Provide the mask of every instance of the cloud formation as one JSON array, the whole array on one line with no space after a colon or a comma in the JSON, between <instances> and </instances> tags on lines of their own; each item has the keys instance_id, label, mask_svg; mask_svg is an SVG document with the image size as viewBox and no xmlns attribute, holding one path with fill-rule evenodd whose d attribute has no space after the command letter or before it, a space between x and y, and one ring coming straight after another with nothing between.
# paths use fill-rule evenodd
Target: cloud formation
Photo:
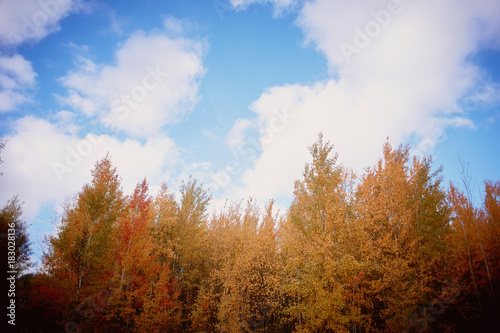
<instances>
[{"instance_id":1,"label":"cloud formation","mask_svg":"<svg viewBox=\"0 0 500 333\"><path fill-rule=\"evenodd\" d=\"M227 135L225 140L227 145L230 147L233 152L240 148L244 141L247 130L254 127L253 122L247 119L237 119L234 124L230 131Z\"/></svg>"},{"instance_id":2,"label":"cloud formation","mask_svg":"<svg viewBox=\"0 0 500 333\"><path fill-rule=\"evenodd\" d=\"M66 196L77 193L83 184L90 179L90 172L95 162L109 153L123 180L123 186L127 193L133 191L136 182L146 176L152 185L152 193L162 181L168 181L178 168L179 150L173 140L159 132L164 125L176 123L185 117L199 98L198 91L199 82L205 71L202 61L206 46L204 41L184 38L178 24L184 23L169 16L165 23L166 30L156 30L149 33L138 31L131 35L118 46L113 63L107 64L95 63L89 55L89 47L69 45L82 51L76 58L76 67L59 80L67 90L66 95L56 96L59 103L71 110L60 111L46 118L38 116L27 116L12 121L10 125L11 132L2 138L7 142L1 158L6 162L1 165L0 187L4 189L0 195L0 200L4 202L18 193L25 203L24 210L28 220L32 220L39 214L42 207L61 203ZM29 61L15 51L16 47L27 42L36 42L59 29L58 22L66 16L84 6L84 2L64 0L42 0L38 2L29 1L25 6L11 6L10 2L1 4L0 16L10 14L8 21L0 20L0 47L13 49L12 55L0 55L0 112L16 110L24 103L30 102L30 93L36 86L37 75ZM126 139L111 135L108 128L130 135ZM37 26L31 31L31 22Z\"/></svg>"},{"instance_id":3,"label":"cloud formation","mask_svg":"<svg viewBox=\"0 0 500 333\"><path fill-rule=\"evenodd\" d=\"M61 98L63 102L88 116L96 115L103 124L113 129L135 137L145 137L158 132L164 125L178 122L198 101L198 89L200 80L205 72L202 61L204 50L204 42L180 37L172 38L162 32L146 33L138 30L121 44L115 55L114 64L98 64L87 58L80 58L78 68L60 79L62 83L68 90L68 95Z\"/></svg>"},{"instance_id":4,"label":"cloud formation","mask_svg":"<svg viewBox=\"0 0 500 333\"><path fill-rule=\"evenodd\" d=\"M435 145L444 139L446 127L463 127L474 128L474 124L459 102L477 89L477 85L484 80L484 72L469 60L470 55L485 47L497 47L500 34L500 3L486 0L473 3L451 0L437 2L421 1L373 1L363 0L351 2L324 0L307 1L299 11L296 23L302 30L306 41L324 55L334 78L321 82L305 85L300 84L279 86L268 89L249 107L255 114L254 122L261 132L262 154L253 167L246 170L242 178L243 186L232 191L242 196L252 195L262 199L289 197L293 190L293 182L301 176L305 161L309 160L307 146L315 141L320 130L335 146L334 150L339 152L339 161L359 172L376 161L384 141L389 137L392 144L412 142L419 148L418 153L430 153ZM293 116L276 132L276 113L281 110Z\"/></svg>"},{"instance_id":5,"label":"cloud formation","mask_svg":"<svg viewBox=\"0 0 500 333\"><path fill-rule=\"evenodd\" d=\"M29 92L35 85L37 75L32 68L31 63L18 54L11 56L2 56L0 53L0 113L15 110L19 105L30 101Z\"/></svg>"},{"instance_id":6,"label":"cloud formation","mask_svg":"<svg viewBox=\"0 0 500 333\"><path fill-rule=\"evenodd\" d=\"M237 10L243 10L247 9L249 5L256 4L265 4L269 3L273 5L274 9L274 15L277 16L281 14L286 11L289 11L293 9L298 6L300 1L296 0L230 0L231 5Z\"/></svg>"},{"instance_id":7,"label":"cloud formation","mask_svg":"<svg viewBox=\"0 0 500 333\"><path fill-rule=\"evenodd\" d=\"M132 192L137 182L147 176L150 183L159 185L162 181L170 179L168 170L178 162L178 149L171 139L162 135L149 138L144 143L131 139L121 140L100 132L99 127L92 127L84 137L77 136L78 129L68 128L67 124L73 124L71 113L64 111L59 113L57 119L50 121L31 116L18 119L13 125L13 133L5 137L6 145L1 155L4 162L1 166L0 188L5 189L0 192L0 201L5 202L14 195L19 194L21 200L25 202L23 210L29 220L34 219L43 205L61 204L66 196L75 194L80 190L84 183L90 181L90 174L95 162L109 154L123 181L123 186L126 193Z\"/></svg>"},{"instance_id":8,"label":"cloud formation","mask_svg":"<svg viewBox=\"0 0 500 333\"><path fill-rule=\"evenodd\" d=\"M72 13L89 7L89 4L79 0L40 0L36 1L30 0L18 0L14 1L2 1L0 4L0 46L9 47L14 47L26 42L38 42L49 34L60 30L60 20Z\"/></svg>"}]
</instances>

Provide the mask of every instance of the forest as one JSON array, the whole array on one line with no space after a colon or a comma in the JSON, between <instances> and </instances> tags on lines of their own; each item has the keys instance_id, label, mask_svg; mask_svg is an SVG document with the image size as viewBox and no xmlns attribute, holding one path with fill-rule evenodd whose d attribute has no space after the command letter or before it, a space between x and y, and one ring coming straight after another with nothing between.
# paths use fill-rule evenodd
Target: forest
<instances>
[{"instance_id":1,"label":"forest","mask_svg":"<svg viewBox=\"0 0 500 333\"><path fill-rule=\"evenodd\" d=\"M411 157L409 146L392 147L388 141L383 145L381 159L359 175L339 162L331 144L320 136L310 147L311 160L305 164L302 177L294 183L293 201L286 212L277 213L272 199L262 208L251 198L241 202L228 202L219 212L209 213L210 194L197 180L190 178L180 188L179 196L164 183L158 193L150 193L147 179L139 181L133 193L124 193L119 175L109 155L98 161L91 172L92 180L65 202L54 233L47 237L41 265L35 273L26 274L28 248L21 249L18 260L16 328L18 332L430 332L496 332L500 324L500 181L483 181L481 204L475 204L470 182L443 184L441 168L432 166L432 157ZM2 230L13 220L18 220L18 236L28 237L19 202L14 197L0 212Z\"/></svg>"}]
</instances>

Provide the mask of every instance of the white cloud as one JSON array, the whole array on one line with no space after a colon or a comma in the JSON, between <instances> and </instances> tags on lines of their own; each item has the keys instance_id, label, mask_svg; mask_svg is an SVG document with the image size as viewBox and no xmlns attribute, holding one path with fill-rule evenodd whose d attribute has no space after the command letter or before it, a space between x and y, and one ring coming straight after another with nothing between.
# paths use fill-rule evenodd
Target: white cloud
<instances>
[{"instance_id":1,"label":"white cloud","mask_svg":"<svg viewBox=\"0 0 500 333\"><path fill-rule=\"evenodd\" d=\"M216 134L212 131L206 128L205 128L202 130L202 134L206 137L212 140L215 140L217 138Z\"/></svg>"},{"instance_id":2,"label":"white cloud","mask_svg":"<svg viewBox=\"0 0 500 333\"><path fill-rule=\"evenodd\" d=\"M125 31L125 27L129 24L128 20L116 14L116 13L113 9L109 14L110 21L108 29L106 29L106 32L109 32L118 35L123 35Z\"/></svg>"},{"instance_id":3,"label":"white cloud","mask_svg":"<svg viewBox=\"0 0 500 333\"><path fill-rule=\"evenodd\" d=\"M70 107L77 111L81 111L85 116L90 117L94 115L98 109L98 105L90 99L86 98L82 98L79 93L73 90L68 90L68 96L57 96L58 101L62 104Z\"/></svg>"},{"instance_id":4,"label":"white cloud","mask_svg":"<svg viewBox=\"0 0 500 333\"><path fill-rule=\"evenodd\" d=\"M164 19L163 24L164 27L169 34L175 36L179 36L184 34L190 31L193 27L192 23L189 21L180 19L173 16L168 16L168 17Z\"/></svg>"},{"instance_id":5,"label":"white cloud","mask_svg":"<svg viewBox=\"0 0 500 333\"><path fill-rule=\"evenodd\" d=\"M0 91L0 112L15 110L18 106L22 104L30 101L30 99L19 93L11 90L3 90L5 91Z\"/></svg>"},{"instance_id":6,"label":"white cloud","mask_svg":"<svg viewBox=\"0 0 500 333\"><path fill-rule=\"evenodd\" d=\"M429 153L436 144L445 139L445 129L450 126L473 128L474 124L459 106L460 100L476 89L484 74L467 58L482 47L495 45L500 35L500 3L488 0L471 3L465 3L458 0L403 2L396 8L391 1L378 1L366 0L351 2L323 0L305 2L298 15L297 24L303 31L307 42L312 43L327 59L331 71L337 78L309 85L284 85L269 89L249 107L256 115L255 123L261 131L262 153L253 167L247 169L242 178L242 186L233 185L228 191L240 197L253 196L262 199L290 197L293 191L293 181L300 178L304 165L310 158L307 147L317 139L318 132L323 131L326 140L330 140L339 154L339 162L360 172L379 158L381 146L388 136L393 145L416 139L420 152ZM348 43L352 47L348 53L345 48ZM476 99L484 101L480 93Z\"/></svg>"},{"instance_id":7,"label":"white cloud","mask_svg":"<svg viewBox=\"0 0 500 333\"><path fill-rule=\"evenodd\" d=\"M90 181L90 172L95 162L101 159L109 152L112 161L121 177L125 193L131 193L137 182L146 176L154 191L163 180L168 180L171 175L170 171L178 160L178 149L170 138L163 136L150 137L145 143L130 139L122 141L110 136L98 133L89 133L83 138L67 132L64 126L65 122L71 121L72 115L64 111L57 114L58 124L32 116L19 119L13 124L13 134L5 137L6 145L2 153L1 171L4 175L0 177L0 202L5 202L15 194L19 194L21 200L25 202L24 213L28 220L33 220L44 205L60 205L64 198L80 191L84 183Z\"/></svg>"},{"instance_id":8,"label":"white cloud","mask_svg":"<svg viewBox=\"0 0 500 333\"><path fill-rule=\"evenodd\" d=\"M16 46L28 41L38 42L49 34L60 30L59 21L67 16L72 12L77 11L89 5L79 0L40 0L36 1L30 0L17 0L15 1L4 1L0 2L0 46Z\"/></svg>"},{"instance_id":9,"label":"white cloud","mask_svg":"<svg viewBox=\"0 0 500 333\"><path fill-rule=\"evenodd\" d=\"M80 0L21 0L17 1L0 1L0 49L14 49L25 42L37 42L51 33L60 30L59 21L71 13L89 9L90 5ZM16 54L9 56L0 54L0 112L13 111L23 104L31 101L30 90L35 84L36 75L29 61L25 60L23 56Z\"/></svg>"},{"instance_id":10,"label":"white cloud","mask_svg":"<svg viewBox=\"0 0 500 333\"><path fill-rule=\"evenodd\" d=\"M290 10L298 6L301 1L295 0L230 0L231 5L237 10L243 10L247 9L249 5L256 4L262 4L271 3L274 7L274 14L275 16L279 15L285 11Z\"/></svg>"},{"instance_id":11,"label":"white cloud","mask_svg":"<svg viewBox=\"0 0 500 333\"><path fill-rule=\"evenodd\" d=\"M247 119L236 119L235 123L226 137L226 142L230 148L234 151L242 145L245 138L247 129L254 127L253 122Z\"/></svg>"},{"instance_id":12,"label":"white cloud","mask_svg":"<svg viewBox=\"0 0 500 333\"><path fill-rule=\"evenodd\" d=\"M33 70L31 64L27 61L20 55L15 55L11 57L4 56L0 57L0 69L2 72L1 76L2 80L0 83L3 88L14 88L18 85L24 85L31 86L35 83L35 79L36 75Z\"/></svg>"},{"instance_id":13,"label":"white cloud","mask_svg":"<svg viewBox=\"0 0 500 333\"><path fill-rule=\"evenodd\" d=\"M0 55L0 113L15 110L20 105L31 100L27 95L30 89L34 87L36 80L36 74L33 69L30 62L26 60L19 53L12 56L4 56Z\"/></svg>"},{"instance_id":14,"label":"white cloud","mask_svg":"<svg viewBox=\"0 0 500 333\"><path fill-rule=\"evenodd\" d=\"M80 58L80 67L60 80L69 90L68 96L62 99L69 105L81 110L88 115L96 113L105 125L133 136L144 137L157 133L164 125L178 122L197 102L199 81L205 72L202 62L204 42L180 37L172 38L161 32L146 33L139 31L130 36L116 51L114 64L97 64L86 58Z\"/></svg>"},{"instance_id":15,"label":"white cloud","mask_svg":"<svg viewBox=\"0 0 500 333\"><path fill-rule=\"evenodd\" d=\"M72 112L65 110L61 110L51 117L55 126L60 129L64 129L64 133L72 135L76 135L80 132L80 128L75 120L75 114Z\"/></svg>"}]
</instances>

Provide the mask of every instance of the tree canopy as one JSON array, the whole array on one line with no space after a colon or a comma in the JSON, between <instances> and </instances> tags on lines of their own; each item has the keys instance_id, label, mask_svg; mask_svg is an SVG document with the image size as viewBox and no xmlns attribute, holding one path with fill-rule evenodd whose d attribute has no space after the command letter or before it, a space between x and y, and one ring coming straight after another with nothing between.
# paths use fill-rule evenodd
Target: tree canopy
<instances>
[{"instance_id":1,"label":"tree canopy","mask_svg":"<svg viewBox=\"0 0 500 333\"><path fill-rule=\"evenodd\" d=\"M412 158L408 146L392 147L388 141L382 146L382 159L359 175L340 163L332 145L320 136L310 147L311 161L305 165L301 179L295 182L292 202L287 212L276 213L272 199L265 207L259 207L251 197L244 203L227 203L222 210L209 215L207 211L211 196L194 178L183 183L178 197L164 183L156 196L150 193L147 179L138 182L133 194L125 195L116 169L108 156L97 162L91 172L92 180L65 206L56 231L50 238L41 270L29 277L24 308L33 318L28 327L40 330L154 332L464 332L472 330L493 331L499 327L500 267L500 181L485 181L484 202L479 208L473 205L466 192L454 184L442 185L441 168L433 169L431 157ZM19 203L14 198L0 213L2 226L15 219L22 227ZM19 269L27 268L29 248L19 247Z\"/></svg>"}]
</instances>

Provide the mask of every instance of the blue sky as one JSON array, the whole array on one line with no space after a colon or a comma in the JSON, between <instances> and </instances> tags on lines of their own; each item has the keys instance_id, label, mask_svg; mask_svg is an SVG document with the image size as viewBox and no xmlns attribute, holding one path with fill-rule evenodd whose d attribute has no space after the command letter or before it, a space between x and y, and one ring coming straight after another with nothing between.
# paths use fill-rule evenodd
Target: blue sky
<instances>
[{"instance_id":1,"label":"blue sky","mask_svg":"<svg viewBox=\"0 0 500 333\"><path fill-rule=\"evenodd\" d=\"M458 0L431 1L237 0L195 1L143 1L23 0L0 2L0 134L7 142L0 168L0 199L3 203L17 193L22 201L35 243L53 230L52 218L67 197L77 193L89 179L93 164L108 152L121 175L125 193L131 193L136 183L147 176L154 195L163 180L173 191L192 174L213 192L212 209L221 208L226 198L237 200L251 196L262 203L274 197L283 210L292 198L293 184L310 158L307 149L321 131L335 146L340 162L360 173L381 157L381 147L388 136L393 146L411 143L414 155L433 154L435 166L443 165L445 183L462 180L459 158L467 164L478 196L483 179L500 179L498 145L500 138L500 2L493 0L483 0L468 4Z\"/></svg>"}]
</instances>

